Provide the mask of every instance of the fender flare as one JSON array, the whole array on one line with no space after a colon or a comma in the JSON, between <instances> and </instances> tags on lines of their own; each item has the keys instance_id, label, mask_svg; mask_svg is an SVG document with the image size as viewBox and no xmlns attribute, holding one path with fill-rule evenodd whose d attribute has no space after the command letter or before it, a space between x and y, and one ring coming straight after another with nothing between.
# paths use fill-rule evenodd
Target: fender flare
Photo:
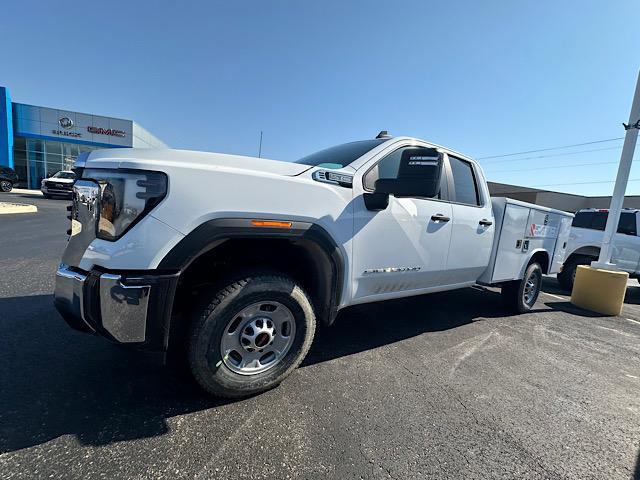
<instances>
[{"instance_id":1,"label":"fender flare","mask_svg":"<svg viewBox=\"0 0 640 480\"><path fill-rule=\"evenodd\" d=\"M321 226L311 222L293 221L290 228L257 227L251 224L252 219L244 218L220 218L207 221L195 228L175 245L159 263L158 268L162 270L183 271L199 257L231 239L263 238L274 239L287 239L310 242L320 249L326 256L331 272L323 271L324 279L328 284L329 298L325 299L327 307L323 315L327 324L331 324L335 319L340 304L345 275L345 262L343 252L330 234Z\"/></svg>"}]
</instances>

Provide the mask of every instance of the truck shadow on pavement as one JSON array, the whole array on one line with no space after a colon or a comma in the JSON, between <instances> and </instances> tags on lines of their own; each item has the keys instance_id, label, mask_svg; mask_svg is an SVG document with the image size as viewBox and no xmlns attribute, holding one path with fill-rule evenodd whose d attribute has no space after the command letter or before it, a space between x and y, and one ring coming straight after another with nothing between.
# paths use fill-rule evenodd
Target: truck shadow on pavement
<instances>
[{"instance_id":1,"label":"truck shadow on pavement","mask_svg":"<svg viewBox=\"0 0 640 480\"><path fill-rule=\"evenodd\" d=\"M0 454L39 445L64 435L73 435L83 445L105 445L116 442L162 435L170 431L166 419L184 414L222 407L231 402L207 397L180 368L165 368L141 353L117 347L100 338L72 331L66 326L53 307L50 294L0 299L0 448ZM455 328L482 319L508 316L497 293L470 288L455 292L447 292L353 308L340 314L335 326L320 331L303 366L315 364L399 341L425 333Z\"/></svg>"},{"instance_id":2,"label":"truck shadow on pavement","mask_svg":"<svg viewBox=\"0 0 640 480\"><path fill-rule=\"evenodd\" d=\"M474 322L492 318L507 317L513 314L505 308L499 292L477 287L460 290L437 293L352 307L341 312L332 327L319 329L316 340L302 366L310 365L372 349L430 332L435 332L456 328Z\"/></svg>"},{"instance_id":3,"label":"truck shadow on pavement","mask_svg":"<svg viewBox=\"0 0 640 480\"><path fill-rule=\"evenodd\" d=\"M0 454L38 445L66 434L73 434L81 444L102 445L125 440L162 435L168 431L166 418L222 405L226 402L207 397L191 382L174 370L165 368L141 353L120 348L100 338L72 331L54 310L50 294L0 299L0 424Z\"/></svg>"}]
</instances>

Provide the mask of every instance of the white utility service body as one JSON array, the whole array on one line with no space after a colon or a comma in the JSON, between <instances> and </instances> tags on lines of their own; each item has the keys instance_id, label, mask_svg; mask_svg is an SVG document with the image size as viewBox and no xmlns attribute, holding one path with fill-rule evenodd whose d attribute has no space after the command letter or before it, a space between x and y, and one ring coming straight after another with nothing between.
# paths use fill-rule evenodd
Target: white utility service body
<instances>
[{"instance_id":1,"label":"white utility service body","mask_svg":"<svg viewBox=\"0 0 640 480\"><path fill-rule=\"evenodd\" d=\"M331 325L341 309L354 305L472 286L477 283L499 286L508 305L520 313L530 310L538 297L543 273L556 273L562 261L572 214L506 199L491 199L484 174L478 162L453 150L414 138L380 135L374 139L339 145L291 162L191 151L131 149L96 150L78 157L68 243L56 276L55 305L72 328L103 335L112 341L154 351L167 352L171 344L185 345L194 376L209 393L230 397L254 394L278 383L304 358L312 340L316 321Z\"/></svg>"},{"instance_id":2,"label":"white utility service body","mask_svg":"<svg viewBox=\"0 0 640 480\"><path fill-rule=\"evenodd\" d=\"M555 274L559 272L564 260L568 242L573 214L558 210L504 197L492 197L493 212L496 223L496 231L488 267L478 280L478 283L488 285L501 283L521 278L532 256L539 252L548 252L550 262L547 274Z\"/></svg>"}]
</instances>

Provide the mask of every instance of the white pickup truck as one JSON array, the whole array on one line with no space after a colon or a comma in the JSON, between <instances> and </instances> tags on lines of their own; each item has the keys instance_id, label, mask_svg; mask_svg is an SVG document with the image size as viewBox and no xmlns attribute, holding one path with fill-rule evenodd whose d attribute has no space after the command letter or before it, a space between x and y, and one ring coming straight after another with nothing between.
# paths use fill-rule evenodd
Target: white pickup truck
<instances>
[{"instance_id":1,"label":"white pickup truck","mask_svg":"<svg viewBox=\"0 0 640 480\"><path fill-rule=\"evenodd\" d=\"M163 352L174 346L183 347L195 379L211 394L230 397L249 395L276 386L302 361L311 344L317 322L330 326L341 309L359 304L472 286L477 283L500 286L507 303L519 313L531 310L539 293L543 273L556 273L562 265L572 214L507 199L491 199L480 165L464 155L418 139L381 134L374 139L338 145L291 162L219 154L169 150L108 149L83 154L77 159L69 242L56 275L55 306L73 328L106 336L112 341Z\"/></svg>"},{"instance_id":2,"label":"white pickup truck","mask_svg":"<svg viewBox=\"0 0 640 480\"><path fill-rule=\"evenodd\" d=\"M558 278L560 285L568 291L572 291L577 265L587 265L598 259L608 215L608 209L591 209L583 209L577 212L573 221L567 248L567 257ZM631 277L636 278L640 277L640 240L637 227L640 216L640 209L623 209L613 241L612 261L618 268L629 273Z\"/></svg>"}]
</instances>

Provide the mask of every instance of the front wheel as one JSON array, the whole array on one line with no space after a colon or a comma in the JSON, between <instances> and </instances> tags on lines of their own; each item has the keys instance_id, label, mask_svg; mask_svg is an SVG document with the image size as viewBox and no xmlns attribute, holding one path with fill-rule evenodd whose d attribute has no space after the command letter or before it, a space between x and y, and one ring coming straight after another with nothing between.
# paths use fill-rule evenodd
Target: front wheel
<instances>
[{"instance_id":1,"label":"front wheel","mask_svg":"<svg viewBox=\"0 0 640 480\"><path fill-rule=\"evenodd\" d=\"M502 288L502 295L506 305L518 313L527 313L532 309L540 293L542 284L542 269L539 263L531 263L526 270L522 280L506 283Z\"/></svg>"},{"instance_id":2,"label":"front wheel","mask_svg":"<svg viewBox=\"0 0 640 480\"><path fill-rule=\"evenodd\" d=\"M220 397L235 398L252 395L275 387L295 369L305 357L311 345L315 330L315 316L310 300L302 287L289 277L263 274L246 277L230 284L213 294L208 300L208 305L199 311L194 319L189 337L188 351L190 368L195 379L207 392Z\"/></svg>"},{"instance_id":3,"label":"front wheel","mask_svg":"<svg viewBox=\"0 0 640 480\"><path fill-rule=\"evenodd\" d=\"M5 192L11 192L13 187L13 185L11 181L6 180L2 180L1 182L0 180L0 191Z\"/></svg>"}]
</instances>

